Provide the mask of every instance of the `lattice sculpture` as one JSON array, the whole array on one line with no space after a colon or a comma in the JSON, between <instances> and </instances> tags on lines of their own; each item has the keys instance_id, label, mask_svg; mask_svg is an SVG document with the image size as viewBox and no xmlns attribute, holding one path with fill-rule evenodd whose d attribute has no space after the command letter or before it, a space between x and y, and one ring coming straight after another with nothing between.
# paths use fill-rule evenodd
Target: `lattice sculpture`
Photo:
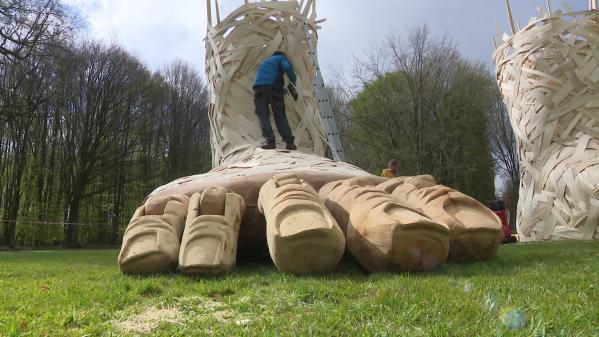
<instances>
[{"instance_id":1,"label":"lattice sculpture","mask_svg":"<svg viewBox=\"0 0 599 337\"><path fill-rule=\"evenodd\" d=\"M518 232L522 241L573 239L582 240L599 239L598 225L599 221L599 11L593 10L565 14L556 12L539 19L533 19L527 26L504 41L494 54L498 82L509 113L512 126L516 136L520 163L520 194L517 215Z\"/></svg>"},{"instance_id":2,"label":"lattice sculpture","mask_svg":"<svg viewBox=\"0 0 599 337\"><path fill-rule=\"evenodd\" d=\"M207 69L211 99L209 111L212 131L213 156L215 167L211 172L179 179L156 189L132 219L128 233L140 223L146 224L148 232L125 235L119 261L121 271L128 273L147 273L164 271L177 265L176 254L180 249L178 268L181 272L193 274L210 274L226 272L234 267L237 248L259 248L267 246L278 270L296 273L326 272L334 270L343 254L346 243L350 251L365 268L372 271L424 271L433 269L445 262L449 251L449 228L440 220L431 218L413 206L409 206L377 186L388 178L376 177L352 165L323 158L325 150L322 121L315 104L312 80L315 73L303 29L306 22L315 35L317 25L314 2L310 0L299 2L293 1L247 2L222 21L217 9L218 24L208 28L207 47ZM298 76L298 86L302 98L297 103L287 99L288 114L300 151L266 150L256 147L261 135L253 107L252 84L258 62L279 48L289 56ZM186 221L184 216L174 217L165 213L173 207L165 207L164 203L170 200L181 200L178 215L189 204ZM484 205L474 204L451 208L451 212L485 212ZM495 255L497 244L475 253L473 259L486 259ZM491 226L495 226L499 243L501 224L496 216ZM162 238L183 240L165 247ZM473 228L490 225L473 221L466 225ZM414 203L425 210L427 205ZM165 226L174 227L170 232Z\"/></svg>"},{"instance_id":3,"label":"lattice sculpture","mask_svg":"<svg viewBox=\"0 0 599 337\"><path fill-rule=\"evenodd\" d=\"M211 100L209 115L212 128L212 146L213 162L215 166L224 163L229 155L250 145L258 145L262 139L260 130L255 117L252 86L260 62L278 50L283 50L292 64L298 79L296 85L301 97L295 104L289 96L286 97L286 113L298 147L303 152L321 156L325 155L324 126L319 115L313 87L313 79L316 74L305 35L304 23L314 33L317 28L315 2L301 4L295 1L276 1L268 2L248 3L235 11L214 27L209 25L206 40L206 68ZM316 49L317 34L313 33L312 45Z\"/></svg>"}]
</instances>

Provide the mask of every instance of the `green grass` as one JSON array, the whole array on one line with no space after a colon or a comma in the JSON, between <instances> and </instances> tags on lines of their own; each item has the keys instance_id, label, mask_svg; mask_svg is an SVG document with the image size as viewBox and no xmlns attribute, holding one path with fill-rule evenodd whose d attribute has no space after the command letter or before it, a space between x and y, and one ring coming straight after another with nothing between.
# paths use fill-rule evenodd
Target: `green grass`
<instances>
[{"instance_id":1,"label":"green grass","mask_svg":"<svg viewBox=\"0 0 599 337\"><path fill-rule=\"evenodd\" d=\"M366 274L351 261L343 262L338 272L329 275L301 277L279 273L268 263L252 263L239 266L235 272L224 277L190 278L175 274L147 277L123 276L116 266L117 251L0 252L0 336L49 336L144 335L122 322L145 322L140 318L168 312L162 322L146 326L148 335L179 336L446 336L599 336L599 243L581 242L556 243L502 246L494 261L464 265L448 264L438 271L426 274ZM514 329L508 329L506 315L517 313L523 316Z\"/></svg>"}]
</instances>

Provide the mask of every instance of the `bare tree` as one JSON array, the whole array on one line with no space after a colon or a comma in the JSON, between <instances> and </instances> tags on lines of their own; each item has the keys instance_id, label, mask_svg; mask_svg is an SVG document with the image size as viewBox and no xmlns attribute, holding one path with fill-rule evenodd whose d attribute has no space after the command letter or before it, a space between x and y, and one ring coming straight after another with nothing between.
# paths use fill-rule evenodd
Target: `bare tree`
<instances>
[{"instance_id":1,"label":"bare tree","mask_svg":"<svg viewBox=\"0 0 599 337\"><path fill-rule=\"evenodd\" d=\"M13 61L25 60L42 47L51 43L55 43L64 37L66 32L72 30L71 22L65 13L65 10L59 0L2 0L0 3L0 55L0 64L2 64Z\"/></svg>"},{"instance_id":2,"label":"bare tree","mask_svg":"<svg viewBox=\"0 0 599 337\"><path fill-rule=\"evenodd\" d=\"M447 36L437 39L430 36L427 26L423 26L410 31L405 40L396 36L390 37L382 48L374 51L358 61L354 72L363 83L363 88L352 100L349 124L353 156L357 164L376 174L393 157L402 161L402 175L433 174L443 183L465 191L481 200L493 196L493 181L494 169L487 137L488 128L487 113L493 103L492 97L493 79L481 64L469 62L460 56L455 46Z\"/></svg>"},{"instance_id":3,"label":"bare tree","mask_svg":"<svg viewBox=\"0 0 599 337\"><path fill-rule=\"evenodd\" d=\"M427 25L410 31L407 43L403 44L400 38L389 38L388 45L395 71L401 73L408 92L414 123L410 123L414 131L406 133L413 135L413 149L415 153L423 153L427 136L424 130L427 121L437 117L437 110L441 97L452 83L452 78L455 74L459 61L459 55L454 44L447 36L436 41L431 38ZM425 156L416 156L416 172L421 174L424 167L422 161Z\"/></svg>"},{"instance_id":4,"label":"bare tree","mask_svg":"<svg viewBox=\"0 0 599 337\"><path fill-rule=\"evenodd\" d=\"M9 222L5 225L4 234L5 243L10 247L14 247L16 240L16 222L20 208L23 179L28 158L36 135L32 135L32 125L37 121L34 116L41 115L41 109L48 96L48 90L51 80L49 65L42 59L32 57L20 62L19 66L1 67L0 102L5 103L0 108L3 116L11 116L5 120L2 137L6 142L6 152L1 154L6 163L2 167L0 174L4 175L4 186L0 198L2 202L3 216Z\"/></svg>"},{"instance_id":5,"label":"bare tree","mask_svg":"<svg viewBox=\"0 0 599 337\"><path fill-rule=\"evenodd\" d=\"M500 96L498 88L495 89L495 103L489 111L489 116L490 142L492 154L502 180L501 193L510 198L510 223L515 227L517 204L519 197L520 175L519 159L517 152L517 139L513 131L507 110Z\"/></svg>"},{"instance_id":6,"label":"bare tree","mask_svg":"<svg viewBox=\"0 0 599 337\"><path fill-rule=\"evenodd\" d=\"M497 98L495 103L489 111L489 120L491 147L494 158L500 172L504 177L508 178L513 185L519 186L519 162L517 152L517 141L511 125L507 110L497 92Z\"/></svg>"},{"instance_id":7,"label":"bare tree","mask_svg":"<svg viewBox=\"0 0 599 337\"><path fill-rule=\"evenodd\" d=\"M210 152L210 134L208 118L208 91L199 74L192 66L181 61L176 61L165 68L162 75L166 84L165 127L164 131L167 135L166 141L168 148L167 152L168 162L168 176L172 179L187 175L200 173L209 169L207 165Z\"/></svg>"},{"instance_id":8,"label":"bare tree","mask_svg":"<svg viewBox=\"0 0 599 337\"><path fill-rule=\"evenodd\" d=\"M68 164L63 166L61 179L65 193L66 245L71 247L78 245L78 228L75 224L79 222L81 204L84 199L100 192L89 188L91 182L108 170L114 170L115 160L127 158L127 153L119 152L119 156L114 157L114 140L125 142L125 148L129 149L127 137L123 138L130 130L132 120L140 113L136 111L139 102L138 98L143 87L145 68L135 59L116 45L108 46L98 42L85 42L80 46L75 46L72 55L62 61L61 70L63 92L58 103L62 114L61 120L63 160Z\"/></svg>"}]
</instances>

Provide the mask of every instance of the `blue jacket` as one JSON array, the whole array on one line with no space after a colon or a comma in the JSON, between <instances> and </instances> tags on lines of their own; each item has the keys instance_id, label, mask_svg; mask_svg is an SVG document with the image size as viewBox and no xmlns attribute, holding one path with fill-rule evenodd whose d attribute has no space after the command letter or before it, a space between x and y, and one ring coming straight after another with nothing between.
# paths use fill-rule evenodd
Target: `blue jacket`
<instances>
[{"instance_id":1,"label":"blue jacket","mask_svg":"<svg viewBox=\"0 0 599 337\"><path fill-rule=\"evenodd\" d=\"M286 73L290 81L295 85L296 81L296 77L291 64L285 56L281 55L274 55L265 59L260 65L258 69L256 78L253 87L262 86L273 86L283 88L284 86L284 80L283 73Z\"/></svg>"}]
</instances>

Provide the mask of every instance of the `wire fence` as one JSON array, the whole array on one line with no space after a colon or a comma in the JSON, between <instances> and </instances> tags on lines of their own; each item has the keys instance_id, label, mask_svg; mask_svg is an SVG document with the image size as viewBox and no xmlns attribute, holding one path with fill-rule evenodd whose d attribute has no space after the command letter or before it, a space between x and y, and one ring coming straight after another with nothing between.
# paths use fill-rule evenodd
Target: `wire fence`
<instances>
[{"instance_id":1,"label":"wire fence","mask_svg":"<svg viewBox=\"0 0 599 337\"><path fill-rule=\"evenodd\" d=\"M23 224L44 225L73 225L82 227L85 226L109 226L112 224L108 223L80 223L58 222L38 221L22 220L0 220L0 223L18 223Z\"/></svg>"},{"instance_id":2,"label":"wire fence","mask_svg":"<svg viewBox=\"0 0 599 337\"><path fill-rule=\"evenodd\" d=\"M61 248L65 247L65 240L67 236L67 228L74 227L77 235L77 242L79 247L86 248L111 248L120 246L122 235L121 227L110 223L73 223L61 221L20 220L0 220L0 248L4 249L8 249L8 242L7 238L9 225L14 225L16 241L16 248Z\"/></svg>"}]
</instances>

